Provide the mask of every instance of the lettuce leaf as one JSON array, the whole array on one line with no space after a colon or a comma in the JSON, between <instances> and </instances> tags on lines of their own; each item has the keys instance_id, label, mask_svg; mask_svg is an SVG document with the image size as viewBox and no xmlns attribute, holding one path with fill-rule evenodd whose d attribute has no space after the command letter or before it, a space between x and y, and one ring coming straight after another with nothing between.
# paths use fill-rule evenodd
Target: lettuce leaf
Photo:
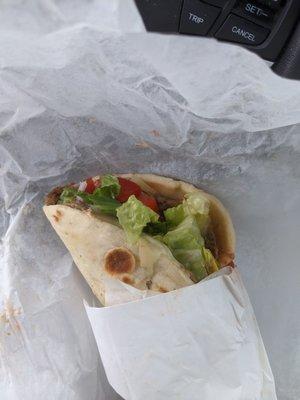
<instances>
[{"instance_id":1,"label":"lettuce leaf","mask_svg":"<svg viewBox=\"0 0 300 400\"><path fill-rule=\"evenodd\" d=\"M68 204L74 202L78 193L78 191L76 188L70 187L65 187L62 192L59 199L59 203L62 204Z\"/></svg>"},{"instance_id":2,"label":"lettuce leaf","mask_svg":"<svg viewBox=\"0 0 300 400\"><path fill-rule=\"evenodd\" d=\"M101 179L101 187L96 189L93 193L93 195L100 195L112 198L114 198L118 196L120 192L121 188L118 178L115 176L107 174L108 175L104 175Z\"/></svg>"},{"instance_id":3,"label":"lettuce leaf","mask_svg":"<svg viewBox=\"0 0 300 400\"><path fill-rule=\"evenodd\" d=\"M195 216L190 215L183 220L176 228L169 231L163 238L164 242L170 249L177 260L188 269L192 272L197 281L199 281L208 275L205 265L205 262L202 251L204 247L204 240L202 236Z\"/></svg>"},{"instance_id":4,"label":"lettuce leaf","mask_svg":"<svg viewBox=\"0 0 300 400\"><path fill-rule=\"evenodd\" d=\"M117 177L110 175L104 175L101 180L101 188L96 188L92 194L80 191L73 187L66 187L63 191L60 197L59 203L63 204L67 204L74 203L77 197L81 199L85 204L88 204L95 213L102 213L112 215L116 215L116 209L122 205L114 198L119 194L120 190L120 185Z\"/></svg>"},{"instance_id":5,"label":"lettuce leaf","mask_svg":"<svg viewBox=\"0 0 300 400\"><path fill-rule=\"evenodd\" d=\"M194 215L196 219L198 225L202 234L206 234L205 233L208 227L210 221L209 214L209 201L205 197L200 194L202 193L194 192L196 193L191 193L187 195L183 203L185 212L185 215Z\"/></svg>"},{"instance_id":6,"label":"lettuce leaf","mask_svg":"<svg viewBox=\"0 0 300 400\"><path fill-rule=\"evenodd\" d=\"M164 213L168 225L171 229L164 235L163 239L164 243L168 246L177 260L188 269L192 272L197 281L201 280L218 269L218 264L210 250L206 249L203 237L206 233L210 222L209 215L209 202L200 192L194 192L186 195L182 203L176 207L167 209Z\"/></svg>"},{"instance_id":7,"label":"lettuce leaf","mask_svg":"<svg viewBox=\"0 0 300 400\"><path fill-rule=\"evenodd\" d=\"M195 217L201 232L205 232L207 227L209 223L209 201L203 196L198 192L194 192L186 195L182 203L176 207L170 208L164 211L164 216L170 227L175 227L181 223L186 217L191 216Z\"/></svg>"},{"instance_id":8,"label":"lettuce leaf","mask_svg":"<svg viewBox=\"0 0 300 400\"><path fill-rule=\"evenodd\" d=\"M195 247L204 246L204 240L201 235L199 228L196 221L195 217L191 216L188 216L175 228L169 231L164 237L164 241L170 249L194 249Z\"/></svg>"},{"instance_id":9,"label":"lettuce leaf","mask_svg":"<svg viewBox=\"0 0 300 400\"><path fill-rule=\"evenodd\" d=\"M92 211L96 214L104 214L116 216L117 209L121 206L121 203L120 203L114 199L109 198L104 196L102 197L98 197L95 201L91 206Z\"/></svg>"},{"instance_id":10,"label":"lettuce leaf","mask_svg":"<svg viewBox=\"0 0 300 400\"><path fill-rule=\"evenodd\" d=\"M144 232L152 236L163 235L167 233L168 231L168 226L167 222L158 221L156 222L152 222L148 223L144 229Z\"/></svg>"},{"instance_id":11,"label":"lettuce leaf","mask_svg":"<svg viewBox=\"0 0 300 400\"><path fill-rule=\"evenodd\" d=\"M147 207L132 194L126 202L121 205L117 210L117 217L126 234L127 238L130 243L134 243L138 240L144 229L149 222L154 223L158 221L159 215L152 210L148 207Z\"/></svg>"},{"instance_id":12,"label":"lettuce leaf","mask_svg":"<svg viewBox=\"0 0 300 400\"><path fill-rule=\"evenodd\" d=\"M59 203L62 204L67 204L72 203L76 201L76 197L78 197L87 204L92 204L94 203L94 199L93 195L83 192L79 191L77 188L71 187L66 187L60 196L60 200Z\"/></svg>"},{"instance_id":13,"label":"lettuce leaf","mask_svg":"<svg viewBox=\"0 0 300 400\"><path fill-rule=\"evenodd\" d=\"M178 206L170 208L164 211L164 215L166 220L170 227L175 227L181 223L184 219L186 216L185 210L184 209L183 204L179 204Z\"/></svg>"},{"instance_id":14,"label":"lettuce leaf","mask_svg":"<svg viewBox=\"0 0 300 400\"><path fill-rule=\"evenodd\" d=\"M186 195L183 204L185 210L186 216L187 214L192 215L196 215L200 214L204 215L208 215L209 211L209 200L204 197L201 193L197 192L193 192Z\"/></svg>"},{"instance_id":15,"label":"lettuce leaf","mask_svg":"<svg viewBox=\"0 0 300 400\"><path fill-rule=\"evenodd\" d=\"M214 257L210 250L203 247L202 249L202 253L206 270L207 270L208 275L213 273L219 270L219 265L217 261Z\"/></svg>"},{"instance_id":16,"label":"lettuce leaf","mask_svg":"<svg viewBox=\"0 0 300 400\"><path fill-rule=\"evenodd\" d=\"M172 251L174 256L184 267L192 272L197 282L201 281L203 279L208 275L202 255L201 248L191 250L177 249Z\"/></svg>"}]
</instances>

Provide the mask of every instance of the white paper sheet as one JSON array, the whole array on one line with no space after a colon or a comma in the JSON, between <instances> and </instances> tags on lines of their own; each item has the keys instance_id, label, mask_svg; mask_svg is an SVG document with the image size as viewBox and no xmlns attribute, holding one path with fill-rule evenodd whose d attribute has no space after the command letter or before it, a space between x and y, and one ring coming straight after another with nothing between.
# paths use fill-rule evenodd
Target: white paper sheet
<instances>
[{"instance_id":1,"label":"white paper sheet","mask_svg":"<svg viewBox=\"0 0 300 400\"><path fill-rule=\"evenodd\" d=\"M168 175L192 182L217 195L230 210L237 233L237 261L257 317L275 377L279 400L294 400L300 398L300 327L299 312L300 278L298 238L300 234L298 218L300 208L299 167L300 140L299 136L300 84L277 78L259 58L241 48L196 38L170 37L137 33L141 26L135 10L128 8L126 32L133 29L136 33L124 33L120 18L123 1L76 1L2 1L0 13L0 227L2 236L0 270L1 303L0 344L0 398L4 400L103 400L120 399L107 382L82 300L97 304L89 289L72 263L67 251L51 229L41 210L43 196L53 187L67 181L76 181L97 173L137 171Z\"/></svg>"},{"instance_id":2,"label":"white paper sheet","mask_svg":"<svg viewBox=\"0 0 300 400\"><path fill-rule=\"evenodd\" d=\"M163 295L159 295L126 304L104 308L86 307L109 382L124 399L169 400L199 399L212 400L218 399L227 400L276 400L273 377L248 297L236 268L233 272L224 269L223 273L213 279Z\"/></svg>"}]
</instances>

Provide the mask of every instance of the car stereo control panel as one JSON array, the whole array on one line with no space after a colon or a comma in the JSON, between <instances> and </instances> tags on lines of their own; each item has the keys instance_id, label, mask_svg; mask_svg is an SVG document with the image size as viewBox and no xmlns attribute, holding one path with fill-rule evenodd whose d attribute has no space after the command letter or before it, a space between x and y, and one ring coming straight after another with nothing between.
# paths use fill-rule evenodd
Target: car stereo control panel
<instances>
[{"instance_id":1,"label":"car stereo control panel","mask_svg":"<svg viewBox=\"0 0 300 400\"><path fill-rule=\"evenodd\" d=\"M143 17L147 29L152 31L167 32L214 37L218 39L243 45L254 51L264 58L270 61L275 61L282 49L286 41L291 34L299 17L300 9L300 0L135 0Z\"/></svg>"}]
</instances>

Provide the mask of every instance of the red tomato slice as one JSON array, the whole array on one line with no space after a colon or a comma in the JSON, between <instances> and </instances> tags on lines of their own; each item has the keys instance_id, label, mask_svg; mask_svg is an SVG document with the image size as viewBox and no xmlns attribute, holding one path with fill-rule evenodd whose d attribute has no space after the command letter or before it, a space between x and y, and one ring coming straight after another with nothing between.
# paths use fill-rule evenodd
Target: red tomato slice
<instances>
[{"instance_id":1,"label":"red tomato slice","mask_svg":"<svg viewBox=\"0 0 300 400\"><path fill-rule=\"evenodd\" d=\"M154 211L158 213L159 211L158 205L156 199L153 197L146 194L142 192L137 196L136 197L146 206L150 208Z\"/></svg>"},{"instance_id":2,"label":"red tomato slice","mask_svg":"<svg viewBox=\"0 0 300 400\"><path fill-rule=\"evenodd\" d=\"M88 178L87 180L86 178L86 185L87 185L85 189L85 192L91 194L93 193L96 188L95 182L94 182L92 178Z\"/></svg>"},{"instance_id":3,"label":"red tomato slice","mask_svg":"<svg viewBox=\"0 0 300 400\"><path fill-rule=\"evenodd\" d=\"M135 195L137 197L142 193L141 188L135 183L131 181L124 178L118 178L121 187L120 192L120 194L115 198L120 202L126 202L131 195Z\"/></svg>"}]
</instances>

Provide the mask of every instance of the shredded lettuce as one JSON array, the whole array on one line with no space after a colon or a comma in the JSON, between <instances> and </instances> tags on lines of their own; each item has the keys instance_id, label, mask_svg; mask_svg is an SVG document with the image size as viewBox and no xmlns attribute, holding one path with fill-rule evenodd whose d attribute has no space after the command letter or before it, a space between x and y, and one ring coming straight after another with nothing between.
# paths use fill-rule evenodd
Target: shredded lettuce
<instances>
[{"instance_id":1,"label":"shredded lettuce","mask_svg":"<svg viewBox=\"0 0 300 400\"><path fill-rule=\"evenodd\" d=\"M60 196L60 200L59 203L64 204L69 204L75 202L77 197L80 197L81 200L88 204L93 204L94 200L93 195L83 192L82 192L77 189L73 187L66 187Z\"/></svg>"},{"instance_id":2,"label":"shredded lettuce","mask_svg":"<svg viewBox=\"0 0 300 400\"><path fill-rule=\"evenodd\" d=\"M203 279L208 275L204 262L201 251L201 247L200 249L189 250L177 249L172 251L172 252L174 256L184 267L192 272L194 277L196 280L198 282Z\"/></svg>"},{"instance_id":3,"label":"shredded lettuce","mask_svg":"<svg viewBox=\"0 0 300 400\"><path fill-rule=\"evenodd\" d=\"M96 214L104 214L116 216L117 210L121 205L121 203L120 203L114 199L113 199L106 197L98 197L95 201L91 206L92 211Z\"/></svg>"},{"instance_id":4,"label":"shredded lettuce","mask_svg":"<svg viewBox=\"0 0 300 400\"><path fill-rule=\"evenodd\" d=\"M202 249L204 248L204 240L202 236L195 216L189 215L175 228L169 231L163 238L165 244L169 247L176 259L192 272L196 279L199 281L208 275L205 265L205 261L203 257Z\"/></svg>"},{"instance_id":5,"label":"shredded lettuce","mask_svg":"<svg viewBox=\"0 0 300 400\"><path fill-rule=\"evenodd\" d=\"M126 234L127 238L130 243L135 243L139 238L143 230L148 223L154 223L158 221L159 215L152 210L148 207L147 207L132 194L126 202L121 205L117 210L117 217Z\"/></svg>"},{"instance_id":6,"label":"shredded lettuce","mask_svg":"<svg viewBox=\"0 0 300 400\"><path fill-rule=\"evenodd\" d=\"M93 195L96 194L112 198L114 198L118 196L120 192L121 187L118 178L115 176L107 174L108 175L104 175L101 179L101 187L96 189L93 193Z\"/></svg>"},{"instance_id":7,"label":"shredded lettuce","mask_svg":"<svg viewBox=\"0 0 300 400\"><path fill-rule=\"evenodd\" d=\"M186 195L182 203L176 207L170 208L164 211L164 216L170 227L175 227L181 223L186 217L191 216L195 217L200 229L204 234L209 223L209 201L203 196L198 192L194 192Z\"/></svg>"},{"instance_id":8,"label":"shredded lettuce","mask_svg":"<svg viewBox=\"0 0 300 400\"><path fill-rule=\"evenodd\" d=\"M70 187L66 187L62 192L59 199L59 203L62 204L68 204L74 202L78 193L78 191L76 188Z\"/></svg>"},{"instance_id":9,"label":"shredded lettuce","mask_svg":"<svg viewBox=\"0 0 300 400\"><path fill-rule=\"evenodd\" d=\"M191 193L190 193L185 196L185 200L183 201L183 205L185 209L185 213L188 214L195 215L195 216L199 214L206 215L209 213L209 200L204 197L200 192L193 192Z\"/></svg>"},{"instance_id":10,"label":"shredded lettuce","mask_svg":"<svg viewBox=\"0 0 300 400\"><path fill-rule=\"evenodd\" d=\"M204 241L202 237L195 218L194 216L188 216L175 228L171 230L164 236L164 240L168 247L172 249L193 249L196 247L204 245Z\"/></svg>"},{"instance_id":11,"label":"shredded lettuce","mask_svg":"<svg viewBox=\"0 0 300 400\"><path fill-rule=\"evenodd\" d=\"M177 260L193 273L194 277L199 281L206 277L209 274L218 270L218 264L210 250L206 249L203 237L206 233L210 221L209 216L209 202L200 192L194 192L186 195L182 203L175 207L167 209L164 213L169 229L167 233L163 236L163 241L170 249Z\"/></svg>"},{"instance_id":12,"label":"shredded lettuce","mask_svg":"<svg viewBox=\"0 0 300 400\"><path fill-rule=\"evenodd\" d=\"M166 220L170 227L174 227L178 225L183 221L186 216L183 204L179 204L178 206L170 208L164 211L164 215Z\"/></svg>"},{"instance_id":13,"label":"shredded lettuce","mask_svg":"<svg viewBox=\"0 0 300 400\"><path fill-rule=\"evenodd\" d=\"M198 192L194 192L187 195L183 203L185 211L185 215L194 215L197 221L200 230L202 234L205 234L210 221L209 216L209 200L202 195Z\"/></svg>"},{"instance_id":14,"label":"shredded lettuce","mask_svg":"<svg viewBox=\"0 0 300 400\"><path fill-rule=\"evenodd\" d=\"M120 186L117 178L111 175L104 175L101 180L101 188L96 188L92 194L86 193L79 190L73 187L66 187L61 194L59 202L62 204L66 204L75 203L77 196L85 203L91 206L91 209L96 213L102 213L112 215L116 215L116 209L122 205L114 198L119 194L120 190Z\"/></svg>"},{"instance_id":15,"label":"shredded lettuce","mask_svg":"<svg viewBox=\"0 0 300 400\"><path fill-rule=\"evenodd\" d=\"M202 249L202 253L206 269L208 274L214 273L215 272L219 270L219 265L210 250L203 247Z\"/></svg>"},{"instance_id":16,"label":"shredded lettuce","mask_svg":"<svg viewBox=\"0 0 300 400\"><path fill-rule=\"evenodd\" d=\"M144 229L144 232L152 236L163 235L167 233L168 231L168 226L167 222L163 221L159 221L155 222L152 222L148 223Z\"/></svg>"}]
</instances>

